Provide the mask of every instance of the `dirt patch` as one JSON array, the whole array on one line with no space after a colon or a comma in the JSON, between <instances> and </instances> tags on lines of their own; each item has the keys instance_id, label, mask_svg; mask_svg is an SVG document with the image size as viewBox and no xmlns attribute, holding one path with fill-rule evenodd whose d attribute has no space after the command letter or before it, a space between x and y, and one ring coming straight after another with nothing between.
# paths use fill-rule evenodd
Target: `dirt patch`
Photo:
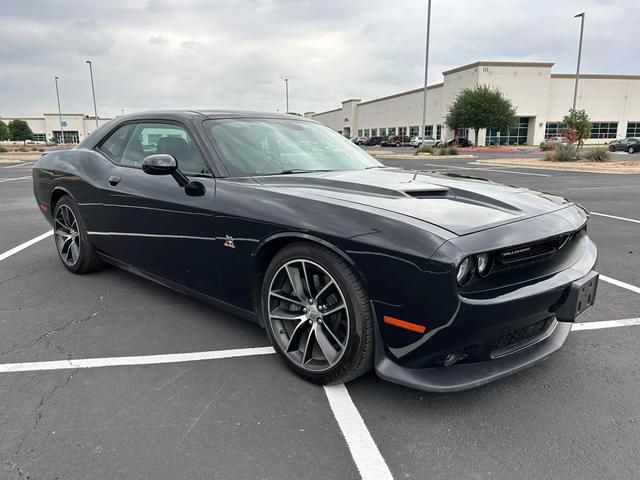
<instances>
[{"instance_id":1,"label":"dirt patch","mask_svg":"<svg viewBox=\"0 0 640 480\"><path fill-rule=\"evenodd\" d=\"M508 158L504 159L489 159L478 160L474 163L481 164L512 166L518 166L530 168L553 170L574 171L578 171L598 173L621 174L640 174L640 162L636 161L622 161L588 162L581 161L569 162L555 162L532 158Z\"/></svg>"}]
</instances>

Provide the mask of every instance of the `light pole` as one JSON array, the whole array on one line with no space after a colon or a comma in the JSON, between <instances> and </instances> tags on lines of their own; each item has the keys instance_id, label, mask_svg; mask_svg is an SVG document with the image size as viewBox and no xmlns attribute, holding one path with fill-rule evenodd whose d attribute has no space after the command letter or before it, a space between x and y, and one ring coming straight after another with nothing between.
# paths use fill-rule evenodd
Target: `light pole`
<instances>
[{"instance_id":1,"label":"light pole","mask_svg":"<svg viewBox=\"0 0 640 480\"><path fill-rule=\"evenodd\" d=\"M95 94L94 83L92 68L92 62L88 60L86 60L86 62L89 66L91 82L92 95L93 97L94 111L96 127L97 128L99 127L97 110Z\"/></svg>"},{"instance_id":2,"label":"light pole","mask_svg":"<svg viewBox=\"0 0 640 480\"><path fill-rule=\"evenodd\" d=\"M285 87L286 105L286 113L289 113L289 104L288 85L288 78L286 78L284 79L285 83Z\"/></svg>"},{"instance_id":3,"label":"light pole","mask_svg":"<svg viewBox=\"0 0 640 480\"><path fill-rule=\"evenodd\" d=\"M581 55L582 46L585 15L585 12L575 15L574 18L581 17L581 26L580 31L579 46L577 62L577 66L575 82L573 101L572 109L575 110L576 106L578 87L580 67Z\"/></svg>"},{"instance_id":4,"label":"light pole","mask_svg":"<svg viewBox=\"0 0 640 480\"><path fill-rule=\"evenodd\" d=\"M60 77L59 76L55 76L55 80L56 92L58 108L61 133L61 143L65 144L64 143L64 133L62 116L61 111L60 99L59 92L58 81Z\"/></svg>"},{"instance_id":5,"label":"light pole","mask_svg":"<svg viewBox=\"0 0 640 480\"><path fill-rule=\"evenodd\" d=\"M422 137L422 146L426 145L425 144L426 134L425 130L426 126L427 95L428 69L429 50L430 32L431 1L432 0L428 0L427 13L426 39L425 54L425 62L424 85L423 100L422 119L420 131L419 133Z\"/></svg>"}]
</instances>

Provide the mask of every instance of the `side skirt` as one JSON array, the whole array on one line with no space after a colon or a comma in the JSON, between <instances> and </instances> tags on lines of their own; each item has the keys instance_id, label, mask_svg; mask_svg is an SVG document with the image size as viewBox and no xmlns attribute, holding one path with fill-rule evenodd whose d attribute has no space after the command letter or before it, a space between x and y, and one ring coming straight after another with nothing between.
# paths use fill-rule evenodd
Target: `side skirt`
<instances>
[{"instance_id":1,"label":"side skirt","mask_svg":"<svg viewBox=\"0 0 640 480\"><path fill-rule=\"evenodd\" d=\"M228 303L186 287L132 266L105 254L101 252L98 252L101 258L106 262L112 265L156 283L214 306L264 327L255 312L237 307Z\"/></svg>"}]
</instances>

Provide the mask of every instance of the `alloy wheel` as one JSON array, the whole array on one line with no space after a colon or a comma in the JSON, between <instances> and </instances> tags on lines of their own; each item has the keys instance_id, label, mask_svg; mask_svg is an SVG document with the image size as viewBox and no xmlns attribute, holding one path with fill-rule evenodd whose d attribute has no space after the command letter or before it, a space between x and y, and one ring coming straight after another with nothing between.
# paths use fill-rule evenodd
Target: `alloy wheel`
<instances>
[{"instance_id":1,"label":"alloy wheel","mask_svg":"<svg viewBox=\"0 0 640 480\"><path fill-rule=\"evenodd\" d=\"M78 229L78 222L73 212L69 206L61 204L56 211L55 218L54 235L57 249L60 256L64 263L69 266L73 266L78 262L80 255L80 237Z\"/></svg>"},{"instance_id":2,"label":"alloy wheel","mask_svg":"<svg viewBox=\"0 0 640 480\"><path fill-rule=\"evenodd\" d=\"M304 259L295 259L289 261L280 267L274 276L269 287L268 314L271 329L281 348L295 364L305 370L316 373L327 371L338 363L346 350L349 334L349 313L344 295L336 281L326 270L317 263Z\"/></svg>"}]
</instances>

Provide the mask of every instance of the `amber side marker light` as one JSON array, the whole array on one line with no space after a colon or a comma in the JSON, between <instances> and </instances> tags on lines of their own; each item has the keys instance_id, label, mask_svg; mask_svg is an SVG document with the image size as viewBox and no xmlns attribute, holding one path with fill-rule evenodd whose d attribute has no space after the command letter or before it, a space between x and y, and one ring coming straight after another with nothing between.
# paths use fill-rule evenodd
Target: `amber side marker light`
<instances>
[{"instance_id":1,"label":"amber side marker light","mask_svg":"<svg viewBox=\"0 0 640 480\"><path fill-rule=\"evenodd\" d=\"M427 327L420 325L402 320L393 317L387 316L383 316L384 323L391 325L411 331L418 333L424 333Z\"/></svg>"}]
</instances>

